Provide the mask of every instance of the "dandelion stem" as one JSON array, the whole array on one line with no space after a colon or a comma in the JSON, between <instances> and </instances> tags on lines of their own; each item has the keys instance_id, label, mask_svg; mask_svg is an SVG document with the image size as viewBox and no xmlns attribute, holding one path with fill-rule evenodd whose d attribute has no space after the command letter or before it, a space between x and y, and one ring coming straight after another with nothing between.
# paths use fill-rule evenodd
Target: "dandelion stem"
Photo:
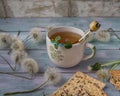
<instances>
[{"instance_id":1,"label":"dandelion stem","mask_svg":"<svg viewBox=\"0 0 120 96\"><path fill-rule=\"evenodd\" d=\"M115 64L109 69L111 70L115 69L119 64Z\"/></svg>"},{"instance_id":2,"label":"dandelion stem","mask_svg":"<svg viewBox=\"0 0 120 96\"><path fill-rule=\"evenodd\" d=\"M32 80L32 78L29 78L24 76L16 75L15 73L3 72L0 71L0 74L4 74L11 75L17 77L24 78L25 79Z\"/></svg>"},{"instance_id":3,"label":"dandelion stem","mask_svg":"<svg viewBox=\"0 0 120 96\"><path fill-rule=\"evenodd\" d=\"M7 60L1 55L0 56L10 67L14 72L15 70Z\"/></svg>"},{"instance_id":4,"label":"dandelion stem","mask_svg":"<svg viewBox=\"0 0 120 96\"><path fill-rule=\"evenodd\" d=\"M4 96L17 94L21 94L34 92L38 90L40 89L38 88L40 88L46 84L49 80L50 79L47 80L37 87L33 89L24 91L11 92L9 92L4 94Z\"/></svg>"},{"instance_id":5,"label":"dandelion stem","mask_svg":"<svg viewBox=\"0 0 120 96\"><path fill-rule=\"evenodd\" d=\"M102 68L103 67L111 66L115 66L120 64L120 60L115 60L117 61L114 61L106 63L103 64L99 63L98 62L93 65L90 66L90 68L88 67L91 71L92 70L96 71Z\"/></svg>"},{"instance_id":6,"label":"dandelion stem","mask_svg":"<svg viewBox=\"0 0 120 96\"><path fill-rule=\"evenodd\" d=\"M120 60L116 60L118 61L114 61L102 64L101 67L110 66L110 65L119 64L120 62Z\"/></svg>"}]
</instances>

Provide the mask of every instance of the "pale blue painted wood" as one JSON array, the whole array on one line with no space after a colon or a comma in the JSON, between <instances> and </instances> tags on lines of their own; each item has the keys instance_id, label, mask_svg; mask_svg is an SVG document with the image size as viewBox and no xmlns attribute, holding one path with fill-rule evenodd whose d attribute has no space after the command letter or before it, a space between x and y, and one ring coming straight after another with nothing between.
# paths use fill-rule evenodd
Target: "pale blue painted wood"
<instances>
[{"instance_id":1,"label":"pale blue painted wood","mask_svg":"<svg viewBox=\"0 0 120 96\"><path fill-rule=\"evenodd\" d=\"M3 93L12 91L29 89L33 88L43 81L44 81L44 75L43 77L44 72L47 68L49 66L55 67L61 72L64 79L59 86L46 86L37 92L23 95L13 95L16 96L44 96L43 92L44 94L45 92L45 96L49 96L58 88L64 83L78 70L85 72L88 72L87 67L89 65L99 62L103 63L112 61L120 59L120 46L119 42L120 42L116 37L112 36L111 40L109 42L105 43L97 41L92 42L90 42L96 46L97 50L96 56L92 59L91 60L83 61L81 63L74 67L66 69L64 68L60 68L54 65L50 60L47 54L45 39L46 31L44 30L42 30L43 36L43 41L38 45L37 45L30 41L28 42L26 42L27 49L26 50L31 58L33 58L38 62L40 71L39 72L35 79L30 81L28 80L22 79L7 75L0 74L0 96L3 96ZM102 25L103 30L104 28L106 29L111 27L116 30L120 30L120 18L102 18L98 17L94 18L90 17L91 18L86 17L84 18L16 18L0 19L0 29L7 31L12 35L16 35L19 30L21 31L19 38L23 40L27 35L29 31L31 28L39 26L42 27L50 26L54 24L58 26L72 26L83 29L84 30L88 29L88 26L91 21L95 19L96 20L98 20ZM108 96L119 96L120 94L120 92L116 90L115 90L114 86L107 82L107 88L105 88L105 92L108 93ZM5 62L0 58L0 71L2 71L13 72ZM14 66L13 62L11 60L9 55L7 55L8 49L0 49L0 54L2 55ZM94 77L96 77L97 76L93 73L86 73ZM87 49L86 54L87 54L91 51ZM22 73L19 75L22 75L29 76ZM21 70L17 70L17 72L22 72ZM118 32L117 33L120 37L120 32ZM120 65L118 68L120 69Z\"/></svg>"},{"instance_id":2,"label":"pale blue painted wood","mask_svg":"<svg viewBox=\"0 0 120 96\"><path fill-rule=\"evenodd\" d=\"M59 68L59 71L62 72L68 72L68 73L72 72L76 72L76 70L80 70L85 72L88 71L87 68L88 65L91 65L97 62L104 63L116 60L119 60L120 58L120 50L99 50L98 52L97 50L96 56L93 58L89 60L81 62L76 66L71 68L66 69L62 68ZM40 69L40 74L42 71L42 73L46 70L48 66L55 67L55 64L52 63L47 54L46 50L40 50L42 51L38 50L29 50L31 51L27 51L29 56L30 57L34 59L38 62ZM6 64L3 60L1 64L0 62L0 67L1 65L0 70L3 71L8 71L12 72L12 71L7 64ZM14 66L14 62L13 64L9 56L5 54L8 52L4 51L0 51L0 54L4 54L3 55L10 63L11 61L12 66ZM20 71L22 70L18 70L16 71ZM90 53L89 50L88 52ZM120 66L119 67L120 69Z\"/></svg>"},{"instance_id":3,"label":"pale blue painted wood","mask_svg":"<svg viewBox=\"0 0 120 96\"><path fill-rule=\"evenodd\" d=\"M12 76L0 75L0 77L3 77L1 78L0 79L2 84L1 85L0 92L0 96L4 96L2 94L6 92L17 91L19 91L31 89L37 86L43 82L45 80L41 77L43 77L43 75L39 75L39 77L35 77L37 78L31 81L26 80L17 78L14 77L14 79ZM31 93L27 94L23 94L15 95L13 96L44 96L43 94L45 94L45 96L49 96L56 90L57 90L58 87L62 86L62 84L63 84L72 76L73 76L74 73L69 73L71 74L63 74L63 79L61 83L63 83L56 86L53 86L48 84L36 92ZM108 83L106 83L108 88L104 88L104 89L108 95L109 96L119 96L119 94L120 92L114 89L113 85L112 85ZM91 74L93 73L89 73L87 74L95 78L96 78L95 75Z\"/></svg>"},{"instance_id":4,"label":"pale blue painted wood","mask_svg":"<svg viewBox=\"0 0 120 96\"><path fill-rule=\"evenodd\" d=\"M119 30L120 22L120 18L115 17L114 19L114 17L110 18L109 17L107 18L95 17L97 18L93 17L89 17L73 18L75 17L71 18L73 17L69 18L65 17L63 18L12 18L0 19L0 29L8 31L16 31L20 30L25 31L29 31L31 28L36 27L44 27L53 25L60 26L72 26L83 29L83 30L87 30L89 28L89 24L94 20L98 20L101 24L102 25L101 28L107 29L111 27L115 29L115 30Z\"/></svg>"}]
</instances>

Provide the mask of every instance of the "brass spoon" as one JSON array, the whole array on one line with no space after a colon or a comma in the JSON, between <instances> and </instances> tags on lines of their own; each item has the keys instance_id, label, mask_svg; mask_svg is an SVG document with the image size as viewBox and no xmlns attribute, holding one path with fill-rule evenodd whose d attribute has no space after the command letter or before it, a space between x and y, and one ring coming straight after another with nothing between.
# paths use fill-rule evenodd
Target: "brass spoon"
<instances>
[{"instance_id":1,"label":"brass spoon","mask_svg":"<svg viewBox=\"0 0 120 96\"><path fill-rule=\"evenodd\" d=\"M80 42L91 32L97 31L100 27L101 26L97 21L93 21L93 23L92 21L89 27L89 30L83 37L78 40L78 42Z\"/></svg>"}]
</instances>

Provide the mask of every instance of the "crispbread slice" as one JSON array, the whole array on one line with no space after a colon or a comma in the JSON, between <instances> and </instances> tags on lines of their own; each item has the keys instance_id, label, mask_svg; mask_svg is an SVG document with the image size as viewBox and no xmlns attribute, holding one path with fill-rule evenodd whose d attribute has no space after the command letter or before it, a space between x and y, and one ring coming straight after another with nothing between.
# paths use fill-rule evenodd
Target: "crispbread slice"
<instances>
[{"instance_id":1,"label":"crispbread slice","mask_svg":"<svg viewBox=\"0 0 120 96\"><path fill-rule=\"evenodd\" d=\"M113 75L120 75L120 70L110 70L110 74Z\"/></svg>"},{"instance_id":2,"label":"crispbread slice","mask_svg":"<svg viewBox=\"0 0 120 96\"><path fill-rule=\"evenodd\" d=\"M105 85L105 84L87 75L83 73L78 71L76 74L74 74L72 78L68 80L65 84L51 95L52 96L107 96L102 89ZM92 91L95 91L96 90L99 92L92 92L95 94L101 94L99 95L90 95ZM89 84L89 88L88 86ZM95 89L92 89L93 88Z\"/></svg>"},{"instance_id":3,"label":"crispbread slice","mask_svg":"<svg viewBox=\"0 0 120 96\"><path fill-rule=\"evenodd\" d=\"M115 80L119 79L120 81L120 70L111 70L110 73L111 77L117 79Z\"/></svg>"},{"instance_id":4,"label":"crispbread slice","mask_svg":"<svg viewBox=\"0 0 120 96\"><path fill-rule=\"evenodd\" d=\"M115 79L111 77L110 82L111 84L115 84L116 82L116 80L113 80Z\"/></svg>"},{"instance_id":5,"label":"crispbread slice","mask_svg":"<svg viewBox=\"0 0 120 96\"><path fill-rule=\"evenodd\" d=\"M120 82L116 82L114 79L110 79L110 83L114 85L117 90L120 90Z\"/></svg>"},{"instance_id":6,"label":"crispbread slice","mask_svg":"<svg viewBox=\"0 0 120 96\"><path fill-rule=\"evenodd\" d=\"M77 85L73 82L68 81L68 82L64 84L64 85L51 95L52 96L89 96L89 95L85 90L84 91L82 86L78 86L78 83ZM81 84L82 84L82 83L81 82Z\"/></svg>"},{"instance_id":7,"label":"crispbread slice","mask_svg":"<svg viewBox=\"0 0 120 96\"><path fill-rule=\"evenodd\" d=\"M120 90L120 82L116 82L115 87L117 90Z\"/></svg>"},{"instance_id":8,"label":"crispbread slice","mask_svg":"<svg viewBox=\"0 0 120 96\"><path fill-rule=\"evenodd\" d=\"M100 81L99 81L96 79L92 77L91 77L86 74L79 71L73 76L79 77L77 78L82 78L91 82L92 83L93 83L99 87L99 88L103 89L106 85L106 84Z\"/></svg>"},{"instance_id":9,"label":"crispbread slice","mask_svg":"<svg viewBox=\"0 0 120 96\"><path fill-rule=\"evenodd\" d=\"M110 77L111 75L110 79L110 83L112 83L118 91L119 89L120 91L120 70L111 70L110 73Z\"/></svg>"},{"instance_id":10,"label":"crispbread slice","mask_svg":"<svg viewBox=\"0 0 120 96\"><path fill-rule=\"evenodd\" d=\"M93 84L88 82L88 83L85 84L83 88L84 88L87 93L89 93L89 96L107 96L107 95L103 90L99 88L95 85L93 87Z\"/></svg>"}]
</instances>

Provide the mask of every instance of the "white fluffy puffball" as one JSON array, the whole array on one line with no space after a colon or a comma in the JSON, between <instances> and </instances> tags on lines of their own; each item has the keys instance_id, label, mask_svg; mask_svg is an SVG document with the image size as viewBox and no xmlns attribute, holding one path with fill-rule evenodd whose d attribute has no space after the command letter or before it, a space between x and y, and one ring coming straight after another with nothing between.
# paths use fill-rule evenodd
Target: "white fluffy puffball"
<instances>
[{"instance_id":1,"label":"white fluffy puffball","mask_svg":"<svg viewBox=\"0 0 120 96\"><path fill-rule=\"evenodd\" d=\"M12 42L11 47L12 51L17 51L15 50L22 51L25 49L24 44L20 39L15 39L13 43Z\"/></svg>"},{"instance_id":2,"label":"white fluffy puffball","mask_svg":"<svg viewBox=\"0 0 120 96\"><path fill-rule=\"evenodd\" d=\"M97 74L97 78L101 81L107 81L109 78L110 77L109 72L107 69L101 69L99 70L98 70L96 74Z\"/></svg>"},{"instance_id":3,"label":"white fluffy puffball","mask_svg":"<svg viewBox=\"0 0 120 96\"><path fill-rule=\"evenodd\" d=\"M30 58L27 58L23 60L21 65L21 69L22 68L24 72L28 72L30 74L36 74L39 70L39 65L38 64L34 59Z\"/></svg>"},{"instance_id":4,"label":"white fluffy puffball","mask_svg":"<svg viewBox=\"0 0 120 96\"><path fill-rule=\"evenodd\" d=\"M41 28L32 28L30 31L30 36L32 36L33 41L37 42L38 43L42 41L42 33L40 29Z\"/></svg>"},{"instance_id":5,"label":"white fluffy puffball","mask_svg":"<svg viewBox=\"0 0 120 96\"><path fill-rule=\"evenodd\" d=\"M16 63L14 64L21 64L22 61L27 58L28 55L27 54L25 51L12 51L10 55L11 59Z\"/></svg>"},{"instance_id":6,"label":"white fluffy puffball","mask_svg":"<svg viewBox=\"0 0 120 96\"><path fill-rule=\"evenodd\" d=\"M104 42L108 42L110 39L110 33L108 31L104 30L98 30L95 35L95 38L99 41Z\"/></svg>"},{"instance_id":7,"label":"white fluffy puffball","mask_svg":"<svg viewBox=\"0 0 120 96\"><path fill-rule=\"evenodd\" d=\"M5 48L10 46L12 42L12 38L10 34L6 33L0 33L0 49Z\"/></svg>"},{"instance_id":8,"label":"white fluffy puffball","mask_svg":"<svg viewBox=\"0 0 120 96\"><path fill-rule=\"evenodd\" d=\"M53 85L55 85L60 82L61 78L61 75L59 71L55 68L48 67L47 70L46 70L44 75L46 80L49 80L49 83Z\"/></svg>"}]
</instances>

